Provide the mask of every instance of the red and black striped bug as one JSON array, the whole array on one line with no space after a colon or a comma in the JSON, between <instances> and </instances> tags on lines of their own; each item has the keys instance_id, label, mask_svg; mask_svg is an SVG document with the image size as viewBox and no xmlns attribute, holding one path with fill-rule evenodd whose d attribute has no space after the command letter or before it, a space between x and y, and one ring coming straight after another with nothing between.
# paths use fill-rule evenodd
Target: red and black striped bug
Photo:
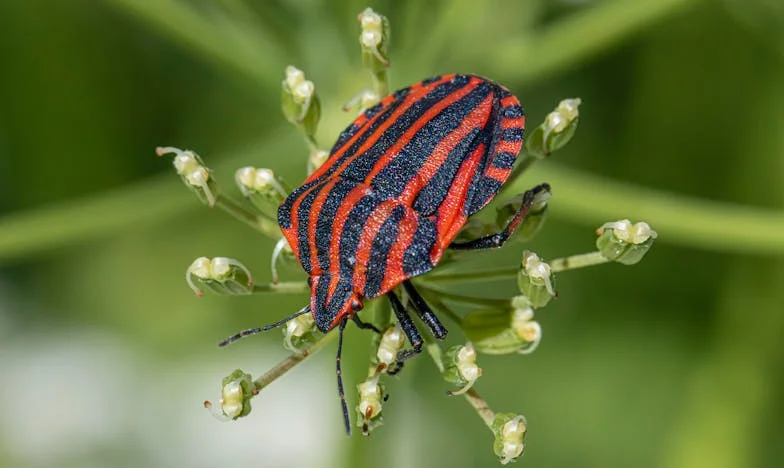
<instances>
[{"instance_id":1,"label":"red and black striped bug","mask_svg":"<svg viewBox=\"0 0 784 468\"><path fill-rule=\"evenodd\" d=\"M431 78L399 90L366 111L341 133L326 162L287 197L278 210L278 222L294 253L309 276L311 303L291 316L268 326L241 331L220 344L224 345L244 336L280 326L298 315L312 313L318 329L325 333L338 326L339 332L337 359L338 387L346 429L350 434L350 422L343 389L340 361L344 328L350 318L361 328L376 329L358 318L364 300L387 295L397 319L412 347L398 354L399 363L422 351L423 339L394 290L400 284L410 297L414 310L437 339L443 339L448 332L409 279L434 269L446 249L481 249L501 246L517 228L539 192L550 190L546 183L525 192L520 209L501 232L465 242L452 242L469 217L491 201L509 176L523 142L524 115L518 99L505 88L479 76L452 74Z\"/></svg>"}]
</instances>

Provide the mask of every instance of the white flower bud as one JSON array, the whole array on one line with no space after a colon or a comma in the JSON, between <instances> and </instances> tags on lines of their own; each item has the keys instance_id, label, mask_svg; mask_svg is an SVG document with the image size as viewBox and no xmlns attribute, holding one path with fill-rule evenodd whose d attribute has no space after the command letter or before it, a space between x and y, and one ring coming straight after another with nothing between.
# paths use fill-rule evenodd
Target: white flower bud
<instances>
[{"instance_id":1,"label":"white flower bud","mask_svg":"<svg viewBox=\"0 0 784 468\"><path fill-rule=\"evenodd\" d=\"M388 368L394 364L397 360L397 355L403 347L405 343L405 336L402 330L396 325L391 327L382 335L376 355L379 363L384 365Z\"/></svg>"},{"instance_id":2,"label":"white flower bud","mask_svg":"<svg viewBox=\"0 0 784 468\"><path fill-rule=\"evenodd\" d=\"M173 165L176 171L183 181L193 190L198 194L203 196L209 206L214 206L216 199L214 184L211 178L210 171L203 163L196 153L188 150L183 150L173 147L158 147L155 152L159 157L168 154L174 154Z\"/></svg>"}]
</instances>

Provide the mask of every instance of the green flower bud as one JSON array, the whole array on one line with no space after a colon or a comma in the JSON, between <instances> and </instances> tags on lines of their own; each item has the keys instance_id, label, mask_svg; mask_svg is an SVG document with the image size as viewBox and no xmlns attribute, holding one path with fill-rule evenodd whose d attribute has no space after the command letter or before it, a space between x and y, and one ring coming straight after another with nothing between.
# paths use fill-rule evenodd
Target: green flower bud
<instances>
[{"instance_id":1,"label":"green flower bud","mask_svg":"<svg viewBox=\"0 0 784 468\"><path fill-rule=\"evenodd\" d=\"M443 377L446 381L462 388L453 392L449 392L450 395L458 395L464 393L470 389L482 374L482 370L476 363L477 356L476 351L470 342L464 345L451 347L445 352Z\"/></svg>"},{"instance_id":2,"label":"green flower bud","mask_svg":"<svg viewBox=\"0 0 784 468\"><path fill-rule=\"evenodd\" d=\"M306 80L303 72L295 67L289 65L286 69L286 77L282 83L282 99L281 104L284 115L288 121L298 126L311 140L315 134L321 115L321 106L312 81Z\"/></svg>"},{"instance_id":3,"label":"green flower bud","mask_svg":"<svg viewBox=\"0 0 784 468\"><path fill-rule=\"evenodd\" d=\"M310 153L307 164L307 174L310 175L311 174L325 163L329 157L329 152L324 150L316 149Z\"/></svg>"},{"instance_id":4,"label":"green flower bud","mask_svg":"<svg viewBox=\"0 0 784 468\"><path fill-rule=\"evenodd\" d=\"M534 201L521 224L516 231L514 237L515 240L526 241L532 239L543 225L547 217L548 207L548 202L552 193L548 190L542 190L535 196ZM511 219L516 215L523 203L524 194L520 194L500 204L497 208L496 222L497 226L506 226Z\"/></svg>"},{"instance_id":5,"label":"green flower bud","mask_svg":"<svg viewBox=\"0 0 784 468\"><path fill-rule=\"evenodd\" d=\"M504 465L515 460L523 453L525 445L524 440L526 432L526 421L523 416L509 413L496 414L492 425L492 429L495 437L493 447L494 452L499 458L500 463Z\"/></svg>"},{"instance_id":6,"label":"green flower bud","mask_svg":"<svg viewBox=\"0 0 784 468\"><path fill-rule=\"evenodd\" d=\"M358 418L357 425L362 428L363 435L369 435L370 431L381 425L383 421L381 416L382 406L387 397L384 387L380 384L378 375L374 375L358 385L359 403L356 409L359 417Z\"/></svg>"},{"instance_id":7,"label":"green flower bud","mask_svg":"<svg viewBox=\"0 0 784 468\"><path fill-rule=\"evenodd\" d=\"M167 154L175 154L173 164L177 173L183 181L197 196L200 200L212 208L215 204L218 193L218 189L216 184L211 176L211 171L204 164L200 157L194 152L187 150L183 150L173 147L157 147L155 153L159 156L163 156Z\"/></svg>"},{"instance_id":8,"label":"green flower bud","mask_svg":"<svg viewBox=\"0 0 784 468\"><path fill-rule=\"evenodd\" d=\"M284 337L284 347L293 352L298 352L316 342L320 334L315 325L313 315L309 313L305 313L294 318L286 323L285 327L282 329Z\"/></svg>"},{"instance_id":9,"label":"green flower bud","mask_svg":"<svg viewBox=\"0 0 784 468\"><path fill-rule=\"evenodd\" d=\"M386 330L382 336L377 348L375 357L379 366L383 366L382 370L391 368L397 361L397 354L403 349L405 342L405 335L402 330L398 325L394 325Z\"/></svg>"},{"instance_id":10,"label":"green flower bud","mask_svg":"<svg viewBox=\"0 0 784 468\"><path fill-rule=\"evenodd\" d=\"M576 130L579 120L579 106L582 101L578 98L562 100L554 111L550 113L542 124L535 129L528 137L525 143L526 152L536 157L541 158L547 157L553 152L563 147L570 141Z\"/></svg>"},{"instance_id":11,"label":"green flower bud","mask_svg":"<svg viewBox=\"0 0 784 468\"><path fill-rule=\"evenodd\" d=\"M203 296L203 291L197 286L196 282L218 294L237 295L250 294L253 290L254 281L250 272L243 264L234 259L223 257L216 257L212 259L205 257L198 257L189 267L186 272L186 282L198 297Z\"/></svg>"},{"instance_id":12,"label":"green flower bud","mask_svg":"<svg viewBox=\"0 0 784 468\"><path fill-rule=\"evenodd\" d=\"M387 54L387 49L390 37L390 25L387 18L375 12L369 7L357 16L361 24L361 32L359 39L362 51L362 55L363 65L375 73L379 73L389 66L389 62Z\"/></svg>"},{"instance_id":13,"label":"green flower bud","mask_svg":"<svg viewBox=\"0 0 784 468\"><path fill-rule=\"evenodd\" d=\"M214 415L220 419L227 420L235 420L241 417L247 416L251 410L251 398L257 394L258 390L250 374L243 373L239 368L222 380L221 387L220 408L214 408L212 402L208 400L204 402L205 408L212 410Z\"/></svg>"},{"instance_id":14,"label":"green flower bud","mask_svg":"<svg viewBox=\"0 0 784 468\"><path fill-rule=\"evenodd\" d=\"M274 174L273 170L262 168L256 168L248 166L238 169L235 173L235 179L236 183L243 195L263 213L275 219L278 207L288 195L289 191L287 190L285 182Z\"/></svg>"},{"instance_id":15,"label":"green flower bud","mask_svg":"<svg viewBox=\"0 0 784 468\"><path fill-rule=\"evenodd\" d=\"M478 351L487 354L509 354L513 353L526 354L534 351L541 339L541 326L533 320L534 312L529 299L525 296L517 296L511 300L511 308L506 310L492 309L479 310L470 312L463 320L462 327L467 338L471 340Z\"/></svg>"},{"instance_id":16,"label":"green flower bud","mask_svg":"<svg viewBox=\"0 0 784 468\"><path fill-rule=\"evenodd\" d=\"M520 291L530 299L531 305L535 308L540 308L546 305L556 293L553 287L554 276L549 265L541 260L535 253L528 251L524 251L520 269L518 273L518 284Z\"/></svg>"},{"instance_id":17,"label":"green flower bud","mask_svg":"<svg viewBox=\"0 0 784 468\"><path fill-rule=\"evenodd\" d=\"M627 219L619 221L606 223L597 230L598 238L596 242L596 246L603 256L610 260L627 265L631 265L639 262L649 250L657 237L657 233L645 222L632 223Z\"/></svg>"}]
</instances>

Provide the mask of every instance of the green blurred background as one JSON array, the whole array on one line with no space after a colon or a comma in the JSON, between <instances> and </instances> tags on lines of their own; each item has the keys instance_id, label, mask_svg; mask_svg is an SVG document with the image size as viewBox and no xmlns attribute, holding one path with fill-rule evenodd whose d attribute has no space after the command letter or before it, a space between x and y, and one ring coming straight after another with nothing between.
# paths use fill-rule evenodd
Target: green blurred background
<instances>
[{"instance_id":1,"label":"green blurred background","mask_svg":"<svg viewBox=\"0 0 784 468\"><path fill-rule=\"evenodd\" d=\"M218 350L217 341L239 329L274 321L304 304L306 296L194 297L184 282L184 270L197 255L241 258L265 282L273 242L194 199L165 160L153 157L157 144L196 149L216 171L224 189L231 192L233 169L243 165L269 166L294 183L303 177L306 151L295 129L285 124L278 103L284 65L297 64L315 82L324 104L321 140L328 143L351 118L338 108L369 81L360 64L356 15L369 5L392 21L391 87L398 88L432 75L452 71L478 73L502 82L521 97L532 125L538 123L563 97L582 97L581 125L571 145L525 175L526 185L545 180L553 184L550 220L531 247L547 259L592 250L595 227L614 219L647 220L661 236L643 263L633 267L610 265L562 274L558 279L559 299L536 315L544 329L544 342L532 356L481 357L485 375L476 386L496 410L524 413L529 421L526 453L519 463L539 467L771 467L784 465L784 372L784 5L778 0L435 1L199 0L1 0L0 13L0 465L12 467L167 466L495 466L491 434L463 400L444 397L445 386L426 357L411 363L391 386L383 426L369 438L344 436L335 394L333 348L294 369L255 398L253 414L235 423L218 423L200 405L205 398L216 398L220 379L237 366L258 375L286 355L277 332ZM350 388L365 375L369 336L352 329L347 336L345 371ZM522 246L480 258L486 264L514 266ZM484 293L507 297L515 291L512 281L483 287Z\"/></svg>"}]
</instances>

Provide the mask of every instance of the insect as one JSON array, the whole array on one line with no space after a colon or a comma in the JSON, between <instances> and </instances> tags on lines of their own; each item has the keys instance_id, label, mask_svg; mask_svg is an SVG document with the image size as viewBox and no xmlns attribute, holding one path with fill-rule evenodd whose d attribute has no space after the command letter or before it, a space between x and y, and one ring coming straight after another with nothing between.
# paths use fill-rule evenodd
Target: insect
<instances>
[{"instance_id":1,"label":"insect","mask_svg":"<svg viewBox=\"0 0 784 468\"><path fill-rule=\"evenodd\" d=\"M394 289L402 284L418 316L436 338L443 339L448 332L409 279L434 269L446 249L481 249L501 246L520 224L537 194L550 188L544 183L524 193L522 206L501 232L461 243L452 242L469 217L491 201L510 174L523 142L524 115L518 99L503 87L480 76L452 74L430 78L393 93L363 113L339 135L327 161L286 198L278 210L278 222L293 251L307 273L311 292L310 303L298 312L272 325L240 331L220 344L225 345L245 336L280 326L296 316L311 312L319 330L325 333L337 327L339 331L337 362L338 387L346 429L350 435L350 421L344 394L340 362L344 330L350 318L361 328L376 329L357 316L365 301L385 294L411 346L396 357L400 363L422 351L423 339Z\"/></svg>"}]
</instances>

